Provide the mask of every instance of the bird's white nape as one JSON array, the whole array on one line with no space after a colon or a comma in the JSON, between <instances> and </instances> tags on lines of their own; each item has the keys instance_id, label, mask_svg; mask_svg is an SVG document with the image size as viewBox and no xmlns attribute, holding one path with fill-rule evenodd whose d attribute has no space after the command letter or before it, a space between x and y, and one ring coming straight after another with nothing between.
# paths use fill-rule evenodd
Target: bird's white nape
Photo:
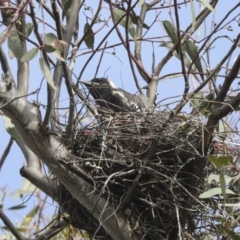
<instances>
[{"instance_id":1,"label":"bird's white nape","mask_svg":"<svg viewBox=\"0 0 240 240\"><path fill-rule=\"evenodd\" d=\"M117 88L113 82L109 79L107 79L107 80L109 84L112 89L117 89Z\"/></svg>"}]
</instances>

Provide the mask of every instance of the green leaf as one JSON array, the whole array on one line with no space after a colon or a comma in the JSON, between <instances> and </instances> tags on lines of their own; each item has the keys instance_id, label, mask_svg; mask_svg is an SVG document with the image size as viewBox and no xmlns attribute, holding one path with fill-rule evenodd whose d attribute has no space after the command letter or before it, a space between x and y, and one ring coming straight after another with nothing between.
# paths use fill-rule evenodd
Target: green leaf
<instances>
[{"instance_id":1,"label":"green leaf","mask_svg":"<svg viewBox=\"0 0 240 240\"><path fill-rule=\"evenodd\" d=\"M64 18L66 15L66 14L70 8L72 3L72 0L67 0L69 1L64 1L64 4L63 4L64 8L62 12L62 20L64 20ZM61 2L63 3L63 1Z\"/></svg>"},{"instance_id":2,"label":"green leaf","mask_svg":"<svg viewBox=\"0 0 240 240\"><path fill-rule=\"evenodd\" d=\"M44 40L45 44L50 45L48 46L52 46L52 44L54 40L58 40L57 36L55 34L51 33L47 33L46 35L45 33Z\"/></svg>"},{"instance_id":3,"label":"green leaf","mask_svg":"<svg viewBox=\"0 0 240 240\"><path fill-rule=\"evenodd\" d=\"M84 40L84 41L86 45L89 49L93 49L94 47L94 34L92 29L91 29L89 24L87 22L84 27L84 35L87 31L88 32ZM90 27L90 31L89 29Z\"/></svg>"},{"instance_id":4,"label":"green leaf","mask_svg":"<svg viewBox=\"0 0 240 240\"><path fill-rule=\"evenodd\" d=\"M51 46L45 44L44 46L44 50L49 53L56 51L56 49Z\"/></svg>"},{"instance_id":5,"label":"green leaf","mask_svg":"<svg viewBox=\"0 0 240 240\"><path fill-rule=\"evenodd\" d=\"M216 188L211 189L199 195L199 198L203 199L205 198L209 198L215 195L222 194L222 189L220 187L216 187ZM235 194L234 192L229 189L226 189L226 194Z\"/></svg>"},{"instance_id":6,"label":"green leaf","mask_svg":"<svg viewBox=\"0 0 240 240\"><path fill-rule=\"evenodd\" d=\"M189 41L187 41L186 44L186 50L188 54L192 61L194 61L194 63L196 67L200 73L203 73L203 69L201 63L198 53L198 48L193 42Z\"/></svg>"},{"instance_id":7,"label":"green leaf","mask_svg":"<svg viewBox=\"0 0 240 240\"><path fill-rule=\"evenodd\" d=\"M42 72L46 79L48 83L52 88L54 90L56 90L56 87L55 87L51 72L49 68L44 59L40 58L39 61Z\"/></svg>"},{"instance_id":8,"label":"green leaf","mask_svg":"<svg viewBox=\"0 0 240 240\"><path fill-rule=\"evenodd\" d=\"M217 182L218 184L219 180L219 174L215 174L211 173L208 177L208 184L210 184L213 180ZM229 184L230 182L233 178L228 176L225 176L225 180L226 184Z\"/></svg>"},{"instance_id":9,"label":"green leaf","mask_svg":"<svg viewBox=\"0 0 240 240\"><path fill-rule=\"evenodd\" d=\"M37 54L38 52L38 48L34 48L30 50L22 56L21 61L21 62L25 62L29 61L34 58Z\"/></svg>"},{"instance_id":10,"label":"green leaf","mask_svg":"<svg viewBox=\"0 0 240 240\"><path fill-rule=\"evenodd\" d=\"M28 207L25 205L17 205L12 207L11 207L6 210L18 210Z\"/></svg>"},{"instance_id":11,"label":"green leaf","mask_svg":"<svg viewBox=\"0 0 240 240\"><path fill-rule=\"evenodd\" d=\"M225 169L221 168L219 176L220 186L221 186L222 194L225 200L226 196L226 184L224 176L224 170Z\"/></svg>"},{"instance_id":12,"label":"green leaf","mask_svg":"<svg viewBox=\"0 0 240 240\"><path fill-rule=\"evenodd\" d=\"M204 97L202 95L202 98L198 98L198 99L195 98L197 104L195 105L193 105L192 104L193 108L192 114L197 113L195 112L200 113L206 113L208 110L209 114L211 112L212 102L214 98L214 93L210 93Z\"/></svg>"},{"instance_id":13,"label":"green leaf","mask_svg":"<svg viewBox=\"0 0 240 240\"><path fill-rule=\"evenodd\" d=\"M221 167L228 166L232 159L232 157L228 156L219 156L209 155L206 157L218 167Z\"/></svg>"},{"instance_id":14,"label":"green leaf","mask_svg":"<svg viewBox=\"0 0 240 240\"><path fill-rule=\"evenodd\" d=\"M19 59L22 57L22 51L21 42L19 38L18 34L16 30L12 29L10 32L9 36L8 37L8 47L16 58Z\"/></svg>"},{"instance_id":15,"label":"green leaf","mask_svg":"<svg viewBox=\"0 0 240 240\"><path fill-rule=\"evenodd\" d=\"M200 2L207 8L214 13L215 13L215 11L211 5L210 5L208 1L204 0L197 0Z\"/></svg>"},{"instance_id":16,"label":"green leaf","mask_svg":"<svg viewBox=\"0 0 240 240\"><path fill-rule=\"evenodd\" d=\"M11 121L11 119L3 115L2 117L4 122L4 126L6 130L11 136L13 139L19 142L23 142L22 143L24 142L21 136L15 127L15 126Z\"/></svg>"},{"instance_id":17,"label":"green leaf","mask_svg":"<svg viewBox=\"0 0 240 240\"><path fill-rule=\"evenodd\" d=\"M190 106L194 108L194 109L199 107L203 98L203 93L201 92L199 92L195 94L194 95L191 99L190 97Z\"/></svg>"},{"instance_id":18,"label":"green leaf","mask_svg":"<svg viewBox=\"0 0 240 240\"><path fill-rule=\"evenodd\" d=\"M63 62L65 62L65 60L59 52L60 51L53 51L55 52L51 52L51 56L52 55L59 60Z\"/></svg>"},{"instance_id":19,"label":"green leaf","mask_svg":"<svg viewBox=\"0 0 240 240\"><path fill-rule=\"evenodd\" d=\"M32 23L26 23L25 26L25 37L29 37L32 32L32 31L34 27Z\"/></svg>"},{"instance_id":20,"label":"green leaf","mask_svg":"<svg viewBox=\"0 0 240 240\"><path fill-rule=\"evenodd\" d=\"M191 64L190 60L189 59L185 53L184 54L185 50L185 45L183 45L182 48L183 54L183 58L184 64L188 69ZM174 45L172 42L164 42L159 45L162 47L166 47L170 50ZM174 51L173 54L174 56L180 60L181 60L181 58L179 54L178 55L177 51Z\"/></svg>"},{"instance_id":21,"label":"green leaf","mask_svg":"<svg viewBox=\"0 0 240 240\"><path fill-rule=\"evenodd\" d=\"M128 18L128 26L125 25L127 25L127 21L126 12L122 10L115 8L114 11L114 17L116 22L117 22L122 18L120 22L118 23L126 29L127 26L127 30L128 32L132 37L134 40L135 36L135 28L133 23L131 17ZM125 17L122 16L126 15L125 16Z\"/></svg>"},{"instance_id":22,"label":"green leaf","mask_svg":"<svg viewBox=\"0 0 240 240\"><path fill-rule=\"evenodd\" d=\"M60 50L58 51L63 52L64 50L64 45L68 45L67 44L66 42L62 40L58 40L58 38L52 33L47 33L49 34L45 34L44 39L45 45L51 46L52 47L56 50Z\"/></svg>"},{"instance_id":23,"label":"green leaf","mask_svg":"<svg viewBox=\"0 0 240 240\"><path fill-rule=\"evenodd\" d=\"M178 38L177 40L177 35L174 28L173 27L171 23L172 22L166 21L161 22L163 23L163 26L171 40L174 46L176 42L177 44ZM176 50L179 55L179 47L177 47Z\"/></svg>"}]
</instances>

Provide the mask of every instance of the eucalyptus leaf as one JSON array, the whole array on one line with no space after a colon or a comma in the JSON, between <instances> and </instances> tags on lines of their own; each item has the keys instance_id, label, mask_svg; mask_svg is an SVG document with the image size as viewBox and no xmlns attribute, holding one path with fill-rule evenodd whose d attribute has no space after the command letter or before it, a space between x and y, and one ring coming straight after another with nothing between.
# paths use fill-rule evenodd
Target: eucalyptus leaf
<instances>
[{"instance_id":1,"label":"eucalyptus leaf","mask_svg":"<svg viewBox=\"0 0 240 240\"><path fill-rule=\"evenodd\" d=\"M72 0L71 0L64 1L64 5L62 1L62 3L64 8L62 12L62 20L64 20L64 18L66 15L66 14L70 8L72 3Z\"/></svg>"},{"instance_id":2,"label":"eucalyptus leaf","mask_svg":"<svg viewBox=\"0 0 240 240\"><path fill-rule=\"evenodd\" d=\"M219 187L215 187L217 188L213 188L199 195L199 198L203 199L205 198L209 198L215 195L222 194L222 189ZM235 194L234 192L229 189L226 189L226 194Z\"/></svg>"},{"instance_id":3,"label":"eucalyptus leaf","mask_svg":"<svg viewBox=\"0 0 240 240\"><path fill-rule=\"evenodd\" d=\"M183 57L184 65L188 68L191 64L191 63L189 59L185 53L185 45L183 45L182 48L183 53ZM162 47L166 47L170 50L175 45L171 42L164 42L159 45ZM176 50L173 53L174 56L180 60L181 60L181 58L179 54L178 54Z\"/></svg>"},{"instance_id":4,"label":"eucalyptus leaf","mask_svg":"<svg viewBox=\"0 0 240 240\"><path fill-rule=\"evenodd\" d=\"M45 44L50 45L48 46L52 46L52 44L54 40L58 40L57 36L55 34L51 33L48 33L44 35L44 40Z\"/></svg>"},{"instance_id":5,"label":"eucalyptus leaf","mask_svg":"<svg viewBox=\"0 0 240 240\"><path fill-rule=\"evenodd\" d=\"M46 79L48 83L53 89L54 90L56 90L56 87L55 87L51 72L49 68L44 59L40 58L39 61L42 72Z\"/></svg>"},{"instance_id":6,"label":"eucalyptus leaf","mask_svg":"<svg viewBox=\"0 0 240 240\"><path fill-rule=\"evenodd\" d=\"M207 8L214 13L215 13L215 11L212 6L211 6L207 0L197 0L201 3Z\"/></svg>"},{"instance_id":7,"label":"eucalyptus leaf","mask_svg":"<svg viewBox=\"0 0 240 240\"><path fill-rule=\"evenodd\" d=\"M120 9L115 8L114 11L114 17L116 22L117 22L121 19L122 20L118 23L126 29L127 26L127 30L128 32L132 37L134 40L135 36L135 30L133 22L131 17L128 18L128 26L125 25L127 25L127 21L126 12Z\"/></svg>"},{"instance_id":8,"label":"eucalyptus leaf","mask_svg":"<svg viewBox=\"0 0 240 240\"><path fill-rule=\"evenodd\" d=\"M92 28L90 28L90 26L87 22L84 27L84 35L87 31L88 32L84 40L85 43L89 49L94 49L94 34Z\"/></svg>"},{"instance_id":9,"label":"eucalyptus leaf","mask_svg":"<svg viewBox=\"0 0 240 240\"><path fill-rule=\"evenodd\" d=\"M202 66L198 53L198 47L195 45L196 44L190 41L187 41L186 44L186 50L189 56L194 63L197 69L200 73L203 73L203 69Z\"/></svg>"},{"instance_id":10,"label":"eucalyptus leaf","mask_svg":"<svg viewBox=\"0 0 240 240\"><path fill-rule=\"evenodd\" d=\"M2 117L4 122L4 126L6 130L11 136L13 139L19 142L23 142L22 143L24 142L20 134L15 127L15 126L11 121L11 119L4 115Z\"/></svg>"},{"instance_id":11,"label":"eucalyptus leaf","mask_svg":"<svg viewBox=\"0 0 240 240\"><path fill-rule=\"evenodd\" d=\"M63 62L65 62L65 60L62 56L58 51L54 51L54 52L49 53L59 60Z\"/></svg>"},{"instance_id":12,"label":"eucalyptus leaf","mask_svg":"<svg viewBox=\"0 0 240 240\"><path fill-rule=\"evenodd\" d=\"M171 22L164 20L166 21L162 21L163 25L164 28L171 40L174 46L176 44L178 40L176 32L171 23ZM179 47L177 47L176 50L179 55Z\"/></svg>"},{"instance_id":13,"label":"eucalyptus leaf","mask_svg":"<svg viewBox=\"0 0 240 240\"><path fill-rule=\"evenodd\" d=\"M17 30L12 29L10 32L10 33L8 37L8 47L16 58L19 59L22 57L22 48L20 39L17 32L15 31Z\"/></svg>"},{"instance_id":14,"label":"eucalyptus leaf","mask_svg":"<svg viewBox=\"0 0 240 240\"><path fill-rule=\"evenodd\" d=\"M25 26L25 37L29 37L32 32L34 27L32 23L26 23Z\"/></svg>"},{"instance_id":15,"label":"eucalyptus leaf","mask_svg":"<svg viewBox=\"0 0 240 240\"><path fill-rule=\"evenodd\" d=\"M6 210L20 210L27 207L26 205L18 205L10 207Z\"/></svg>"},{"instance_id":16,"label":"eucalyptus leaf","mask_svg":"<svg viewBox=\"0 0 240 240\"><path fill-rule=\"evenodd\" d=\"M37 54L38 52L38 48L34 48L30 50L22 56L21 61L22 62L27 62L34 58Z\"/></svg>"}]
</instances>

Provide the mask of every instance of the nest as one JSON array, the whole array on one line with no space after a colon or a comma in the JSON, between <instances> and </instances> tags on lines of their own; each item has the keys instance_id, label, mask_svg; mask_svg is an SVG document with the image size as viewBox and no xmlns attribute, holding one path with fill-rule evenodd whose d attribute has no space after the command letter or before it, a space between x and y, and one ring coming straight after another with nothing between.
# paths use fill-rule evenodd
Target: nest
<instances>
[{"instance_id":1,"label":"nest","mask_svg":"<svg viewBox=\"0 0 240 240\"><path fill-rule=\"evenodd\" d=\"M198 179L204 179L205 175L204 169L205 159L200 153L202 134L202 123L196 118L188 119L184 116L176 116L171 118L169 113L165 112L154 112L156 113L143 114L135 113L118 115L112 119L100 124L93 124L76 130L70 150L76 157L78 166L86 172L85 178L99 189L100 194L107 194L112 203L114 203L116 211L121 211L127 218L132 228L139 237L143 239L166 239L176 232L180 223L186 230L186 234L192 233L192 229L184 222L183 224L182 218L188 221L194 217L186 209L190 207L202 186L202 182ZM95 232L95 237L99 234Z\"/></svg>"}]
</instances>

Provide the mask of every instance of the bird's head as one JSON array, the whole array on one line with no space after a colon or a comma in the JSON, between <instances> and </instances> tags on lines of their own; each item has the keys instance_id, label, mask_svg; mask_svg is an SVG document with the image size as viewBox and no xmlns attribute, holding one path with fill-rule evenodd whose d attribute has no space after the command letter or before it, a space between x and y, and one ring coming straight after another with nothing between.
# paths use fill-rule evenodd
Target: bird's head
<instances>
[{"instance_id":1,"label":"bird's head","mask_svg":"<svg viewBox=\"0 0 240 240\"><path fill-rule=\"evenodd\" d=\"M108 79L104 78L96 78L90 81L80 81L80 83L84 84L88 88L90 93L95 100L97 104L103 108L107 109L111 109L113 112L130 111L139 111L140 108L142 108L146 107L145 101L143 101L142 97L139 95L134 95L116 87L113 82Z\"/></svg>"},{"instance_id":2,"label":"bird's head","mask_svg":"<svg viewBox=\"0 0 240 240\"><path fill-rule=\"evenodd\" d=\"M89 81L84 81L80 80L79 82L83 84L88 88L90 93L95 99L100 98L102 98L102 95L109 94L110 94L115 90L117 89L113 82L106 78L96 78Z\"/></svg>"}]
</instances>

